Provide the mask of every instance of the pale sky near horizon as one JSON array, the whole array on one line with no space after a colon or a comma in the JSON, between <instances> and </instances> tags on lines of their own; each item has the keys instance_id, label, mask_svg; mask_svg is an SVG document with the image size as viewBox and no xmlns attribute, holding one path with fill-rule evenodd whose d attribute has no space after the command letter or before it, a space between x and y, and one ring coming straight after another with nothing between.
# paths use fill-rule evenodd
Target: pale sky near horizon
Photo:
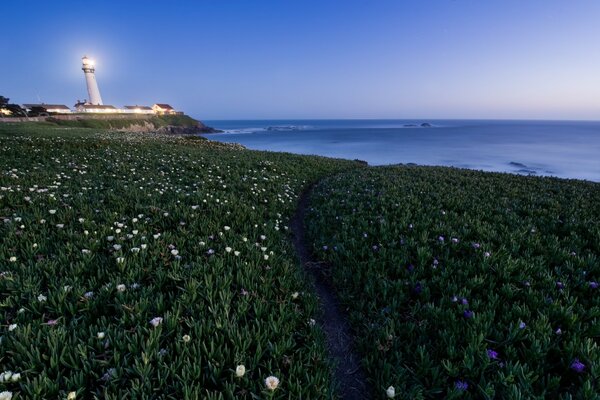
<instances>
[{"instance_id":1,"label":"pale sky near horizon","mask_svg":"<svg viewBox=\"0 0 600 400\"><path fill-rule=\"evenodd\" d=\"M84 53L97 60L96 76L104 102L112 105L169 103L199 119L399 118L584 119L600 120L600 1L512 0L493 1L447 0L401 1L397 0L215 1L128 2L118 1L56 1L52 3L33 0L26 2L13 1L2 5L0 20L5 39L0 46L0 94L18 103L42 102L72 105L87 96L80 60Z\"/></svg>"}]
</instances>

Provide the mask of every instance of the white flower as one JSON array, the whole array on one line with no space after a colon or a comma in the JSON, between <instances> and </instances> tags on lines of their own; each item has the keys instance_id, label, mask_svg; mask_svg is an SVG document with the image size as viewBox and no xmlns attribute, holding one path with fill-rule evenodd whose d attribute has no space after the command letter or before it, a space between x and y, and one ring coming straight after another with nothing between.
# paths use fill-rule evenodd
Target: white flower
<instances>
[{"instance_id":1,"label":"white flower","mask_svg":"<svg viewBox=\"0 0 600 400\"><path fill-rule=\"evenodd\" d=\"M278 386L280 382L278 378L274 376L270 376L265 379L265 384L268 390L274 391Z\"/></svg>"},{"instance_id":2,"label":"white flower","mask_svg":"<svg viewBox=\"0 0 600 400\"><path fill-rule=\"evenodd\" d=\"M174 249L172 251L171 249L171 253L173 256L177 256L179 254L178 250Z\"/></svg>"},{"instance_id":3,"label":"white flower","mask_svg":"<svg viewBox=\"0 0 600 400\"><path fill-rule=\"evenodd\" d=\"M232 251L232 248L230 247L226 247L225 250L228 254L229 253Z\"/></svg>"},{"instance_id":4,"label":"white flower","mask_svg":"<svg viewBox=\"0 0 600 400\"><path fill-rule=\"evenodd\" d=\"M310 320L309 318L308 325L312 327L313 326L315 326L316 322L315 320L311 318Z\"/></svg>"},{"instance_id":5,"label":"white flower","mask_svg":"<svg viewBox=\"0 0 600 400\"><path fill-rule=\"evenodd\" d=\"M105 332L98 332L97 334L97 338L100 339L104 339L105 337Z\"/></svg>"},{"instance_id":6,"label":"white flower","mask_svg":"<svg viewBox=\"0 0 600 400\"><path fill-rule=\"evenodd\" d=\"M63 285L63 291L66 292L70 291L72 288L73 287L69 285L65 285L64 287Z\"/></svg>"},{"instance_id":7,"label":"white flower","mask_svg":"<svg viewBox=\"0 0 600 400\"><path fill-rule=\"evenodd\" d=\"M11 376L14 374L10 371L6 371L1 374L0 375L0 382L7 382L11 380Z\"/></svg>"},{"instance_id":8,"label":"white flower","mask_svg":"<svg viewBox=\"0 0 600 400\"><path fill-rule=\"evenodd\" d=\"M56 210L52 209L48 211L50 212L49 213L53 215L56 213Z\"/></svg>"},{"instance_id":9,"label":"white flower","mask_svg":"<svg viewBox=\"0 0 600 400\"><path fill-rule=\"evenodd\" d=\"M186 336L185 334L182 338L185 343L188 343L191 339L191 337L190 336L186 334Z\"/></svg>"},{"instance_id":10,"label":"white flower","mask_svg":"<svg viewBox=\"0 0 600 400\"><path fill-rule=\"evenodd\" d=\"M17 328L17 324L10 324L8 328L9 331L12 331L16 329Z\"/></svg>"},{"instance_id":11,"label":"white flower","mask_svg":"<svg viewBox=\"0 0 600 400\"><path fill-rule=\"evenodd\" d=\"M11 262L15 262L17 261L17 257L15 256L13 256L9 258L10 263Z\"/></svg>"},{"instance_id":12,"label":"white flower","mask_svg":"<svg viewBox=\"0 0 600 400\"><path fill-rule=\"evenodd\" d=\"M116 259L117 263L121 264L124 263L125 259L124 257L119 257Z\"/></svg>"},{"instance_id":13,"label":"white flower","mask_svg":"<svg viewBox=\"0 0 600 400\"><path fill-rule=\"evenodd\" d=\"M235 371L236 377L240 378L243 377L246 371L245 366L243 365L238 365Z\"/></svg>"},{"instance_id":14,"label":"white flower","mask_svg":"<svg viewBox=\"0 0 600 400\"><path fill-rule=\"evenodd\" d=\"M299 292L294 292L292 295L292 297L293 299L297 299L299 295Z\"/></svg>"},{"instance_id":15,"label":"white flower","mask_svg":"<svg viewBox=\"0 0 600 400\"><path fill-rule=\"evenodd\" d=\"M14 382L16 382L20 380L21 376L21 374L19 373L13 373L11 377L11 381Z\"/></svg>"},{"instance_id":16,"label":"white flower","mask_svg":"<svg viewBox=\"0 0 600 400\"><path fill-rule=\"evenodd\" d=\"M78 222L79 221L81 223L82 223L86 220L83 218L79 218Z\"/></svg>"},{"instance_id":17,"label":"white flower","mask_svg":"<svg viewBox=\"0 0 600 400\"><path fill-rule=\"evenodd\" d=\"M76 400L76 392L74 391L72 391L70 392L69 393L67 397L67 400Z\"/></svg>"},{"instance_id":18,"label":"white flower","mask_svg":"<svg viewBox=\"0 0 600 400\"><path fill-rule=\"evenodd\" d=\"M37 298L39 302L45 302L47 299L47 297L42 294L39 294Z\"/></svg>"},{"instance_id":19,"label":"white flower","mask_svg":"<svg viewBox=\"0 0 600 400\"><path fill-rule=\"evenodd\" d=\"M388 398L394 398L395 396L395 388L392 386L391 386L386 389L386 394Z\"/></svg>"},{"instance_id":20,"label":"white flower","mask_svg":"<svg viewBox=\"0 0 600 400\"><path fill-rule=\"evenodd\" d=\"M265 239L266 241L266 236L264 235L260 235L260 239L264 241Z\"/></svg>"},{"instance_id":21,"label":"white flower","mask_svg":"<svg viewBox=\"0 0 600 400\"><path fill-rule=\"evenodd\" d=\"M134 253L138 253L140 250L140 248L136 247L134 247L130 249L130 252Z\"/></svg>"},{"instance_id":22,"label":"white flower","mask_svg":"<svg viewBox=\"0 0 600 400\"><path fill-rule=\"evenodd\" d=\"M89 254L92 252L88 249L82 249L82 253L85 254Z\"/></svg>"},{"instance_id":23,"label":"white flower","mask_svg":"<svg viewBox=\"0 0 600 400\"><path fill-rule=\"evenodd\" d=\"M264 257L264 260L268 260L269 258L269 256L268 255L264 255L263 259Z\"/></svg>"},{"instance_id":24,"label":"white flower","mask_svg":"<svg viewBox=\"0 0 600 400\"><path fill-rule=\"evenodd\" d=\"M122 247L122 246L118 244L114 244L116 245L113 245L113 247L115 251L119 251Z\"/></svg>"},{"instance_id":25,"label":"white flower","mask_svg":"<svg viewBox=\"0 0 600 400\"><path fill-rule=\"evenodd\" d=\"M163 322L163 318L161 317L156 317L149 321L152 326L156 328L157 327Z\"/></svg>"},{"instance_id":26,"label":"white flower","mask_svg":"<svg viewBox=\"0 0 600 400\"><path fill-rule=\"evenodd\" d=\"M113 241L114 240L114 236L107 236L107 240L109 241Z\"/></svg>"},{"instance_id":27,"label":"white flower","mask_svg":"<svg viewBox=\"0 0 600 400\"><path fill-rule=\"evenodd\" d=\"M2 391L4 392L0 392L0 400L11 400L12 398L12 392L6 391Z\"/></svg>"},{"instance_id":28,"label":"white flower","mask_svg":"<svg viewBox=\"0 0 600 400\"><path fill-rule=\"evenodd\" d=\"M155 234L153 236L154 239L157 239L162 235L159 233Z\"/></svg>"},{"instance_id":29,"label":"white flower","mask_svg":"<svg viewBox=\"0 0 600 400\"><path fill-rule=\"evenodd\" d=\"M227 231L231 229L229 226L224 226L224 230Z\"/></svg>"},{"instance_id":30,"label":"white flower","mask_svg":"<svg viewBox=\"0 0 600 400\"><path fill-rule=\"evenodd\" d=\"M240 254L240 252L238 251L234 251L234 255L237 256L241 255Z\"/></svg>"},{"instance_id":31,"label":"white flower","mask_svg":"<svg viewBox=\"0 0 600 400\"><path fill-rule=\"evenodd\" d=\"M146 249L147 248L147 244L142 244L140 245L141 249Z\"/></svg>"},{"instance_id":32,"label":"white flower","mask_svg":"<svg viewBox=\"0 0 600 400\"><path fill-rule=\"evenodd\" d=\"M63 229L64 228L64 224L57 224L56 227L60 229Z\"/></svg>"},{"instance_id":33,"label":"white flower","mask_svg":"<svg viewBox=\"0 0 600 400\"><path fill-rule=\"evenodd\" d=\"M116 289L120 292L124 292L126 290L126 286L124 284L120 284L116 286Z\"/></svg>"}]
</instances>

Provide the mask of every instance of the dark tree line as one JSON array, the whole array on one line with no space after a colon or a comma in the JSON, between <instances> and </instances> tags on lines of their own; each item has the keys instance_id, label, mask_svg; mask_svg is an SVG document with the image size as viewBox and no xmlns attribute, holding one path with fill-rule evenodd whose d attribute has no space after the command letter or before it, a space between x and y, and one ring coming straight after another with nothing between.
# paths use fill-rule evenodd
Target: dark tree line
<instances>
[{"instance_id":1,"label":"dark tree line","mask_svg":"<svg viewBox=\"0 0 600 400\"><path fill-rule=\"evenodd\" d=\"M4 110L8 110L12 116L27 116L27 112L21 107L17 104L11 104L9 98L0 95L0 109Z\"/></svg>"}]
</instances>

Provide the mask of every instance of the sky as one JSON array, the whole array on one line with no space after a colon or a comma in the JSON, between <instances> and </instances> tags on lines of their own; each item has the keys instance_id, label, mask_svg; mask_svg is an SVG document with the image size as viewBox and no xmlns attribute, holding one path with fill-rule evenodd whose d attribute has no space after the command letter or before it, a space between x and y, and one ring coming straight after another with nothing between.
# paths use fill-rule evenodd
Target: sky
<instances>
[{"instance_id":1,"label":"sky","mask_svg":"<svg viewBox=\"0 0 600 400\"><path fill-rule=\"evenodd\" d=\"M80 60L84 54L96 60L96 77L105 104L118 105L167 103L199 119L427 118L432 119L600 119L600 0L362 0L284 0L110 1L25 1L3 2L0 12L3 39L0 43L0 93L17 103L44 102L70 105L88 97Z\"/></svg>"}]
</instances>

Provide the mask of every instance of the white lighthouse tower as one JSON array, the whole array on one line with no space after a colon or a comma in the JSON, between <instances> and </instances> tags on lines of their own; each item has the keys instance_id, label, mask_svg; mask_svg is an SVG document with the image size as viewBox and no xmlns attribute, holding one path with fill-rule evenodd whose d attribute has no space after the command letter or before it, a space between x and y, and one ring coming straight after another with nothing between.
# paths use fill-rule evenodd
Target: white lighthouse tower
<instances>
[{"instance_id":1,"label":"white lighthouse tower","mask_svg":"<svg viewBox=\"0 0 600 400\"><path fill-rule=\"evenodd\" d=\"M88 94L89 96L89 103L93 105L103 105L96 79L95 78L95 72L94 61L86 56L82 57L82 69L84 72L86 80Z\"/></svg>"}]
</instances>

